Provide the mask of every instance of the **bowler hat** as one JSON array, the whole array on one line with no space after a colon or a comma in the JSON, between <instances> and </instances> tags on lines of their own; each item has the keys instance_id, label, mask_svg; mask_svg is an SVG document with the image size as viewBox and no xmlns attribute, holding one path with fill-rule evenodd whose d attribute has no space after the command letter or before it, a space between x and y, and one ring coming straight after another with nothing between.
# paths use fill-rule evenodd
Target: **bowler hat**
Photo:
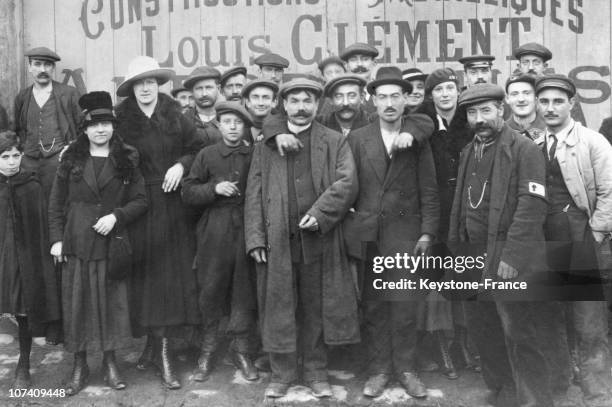
<instances>
[{"instance_id":1,"label":"bowler hat","mask_svg":"<svg viewBox=\"0 0 612 407\"><path fill-rule=\"evenodd\" d=\"M467 106L491 100L502 101L505 96L504 90L498 85L487 83L473 85L461 93L458 100L458 106Z\"/></svg>"},{"instance_id":2,"label":"bowler hat","mask_svg":"<svg viewBox=\"0 0 612 407\"><path fill-rule=\"evenodd\" d=\"M223 113L233 113L241 117L245 122L246 126L252 126L253 121L251 116L241 103L234 101L223 101L215 105L215 109L217 120Z\"/></svg>"},{"instance_id":3,"label":"bowler hat","mask_svg":"<svg viewBox=\"0 0 612 407\"><path fill-rule=\"evenodd\" d=\"M359 54L369 56L373 58L377 57L379 54L378 50L374 47L365 43L357 42L352 44L344 49L340 54L340 58L346 62L351 56Z\"/></svg>"},{"instance_id":4,"label":"bowler hat","mask_svg":"<svg viewBox=\"0 0 612 407\"><path fill-rule=\"evenodd\" d=\"M375 95L375 89L379 86L389 84L394 84L402 87L403 91L407 93L411 93L413 88L410 83L402 79L402 74L399 68L392 66L382 67L377 70L375 79L367 84L367 90L371 95Z\"/></svg>"},{"instance_id":5,"label":"bowler hat","mask_svg":"<svg viewBox=\"0 0 612 407\"><path fill-rule=\"evenodd\" d=\"M521 57L525 55L535 55L541 58L545 62L552 58L552 53L549 49L542 45L538 43L534 42L530 42L522 45L517 48L513 51L513 58L520 60Z\"/></svg>"},{"instance_id":6,"label":"bowler hat","mask_svg":"<svg viewBox=\"0 0 612 407\"><path fill-rule=\"evenodd\" d=\"M25 56L30 58L54 62L54 63L61 60L58 54L46 47L37 47L29 50L24 53Z\"/></svg>"},{"instance_id":7,"label":"bowler hat","mask_svg":"<svg viewBox=\"0 0 612 407\"><path fill-rule=\"evenodd\" d=\"M354 84L359 86L360 88L366 85L366 80L359 75L351 74L344 74L336 77L327 82L324 87L323 92L325 96L330 97L334 90L339 86L345 84Z\"/></svg>"},{"instance_id":8,"label":"bowler hat","mask_svg":"<svg viewBox=\"0 0 612 407\"><path fill-rule=\"evenodd\" d=\"M246 83L241 92L241 98L247 98L252 90L257 87L266 87L272 90L275 96L278 93L279 89L278 85L274 82L268 79L261 79L257 79Z\"/></svg>"},{"instance_id":9,"label":"bowler hat","mask_svg":"<svg viewBox=\"0 0 612 407\"><path fill-rule=\"evenodd\" d=\"M146 56L138 56L129 63L126 77L117 89L117 95L121 97L128 97L131 93L134 82L146 78L155 78L160 85L166 83L175 73L172 69L164 68L160 68L159 63L153 58Z\"/></svg>"},{"instance_id":10,"label":"bowler hat","mask_svg":"<svg viewBox=\"0 0 612 407\"><path fill-rule=\"evenodd\" d=\"M79 98L78 102L84 114L83 121L87 126L94 123L106 121L115 122L116 119L113 113L113 106L111 97L109 93L105 91L92 91L92 92L85 94Z\"/></svg>"},{"instance_id":11,"label":"bowler hat","mask_svg":"<svg viewBox=\"0 0 612 407\"><path fill-rule=\"evenodd\" d=\"M281 85L279 92L282 99L290 92L297 90L306 90L314 92L319 98L323 92L323 88L321 84L315 81L305 78L301 77L297 77Z\"/></svg>"},{"instance_id":12,"label":"bowler hat","mask_svg":"<svg viewBox=\"0 0 612 407\"><path fill-rule=\"evenodd\" d=\"M220 82L221 86L224 86L225 82L231 78L232 77L238 75L244 75L246 78L247 71L246 67L240 66L236 66L238 67L234 67L227 70L221 74L220 78Z\"/></svg>"},{"instance_id":13,"label":"bowler hat","mask_svg":"<svg viewBox=\"0 0 612 407\"><path fill-rule=\"evenodd\" d=\"M271 66L284 69L288 68L290 62L285 58L277 54L269 52L270 53L265 53L256 58L253 62L260 67L265 66Z\"/></svg>"},{"instance_id":14,"label":"bowler hat","mask_svg":"<svg viewBox=\"0 0 612 407\"><path fill-rule=\"evenodd\" d=\"M574 83L571 79L564 75L560 74L552 74L540 77L536 81L535 87L536 95L537 95L543 90L547 88L554 88L562 90L568 93L569 97L573 97L576 93L576 88Z\"/></svg>"},{"instance_id":15,"label":"bowler hat","mask_svg":"<svg viewBox=\"0 0 612 407\"><path fill-rule=\"evenodd\" d=\"M218 81L220 80L221 74L217 69L210 67L206 66L198 67L191 72L189 77L184 81L184 86L188 89L192 89L196 83L201 80L208 79L214 79Z\"/></svg>"}]
</instances>

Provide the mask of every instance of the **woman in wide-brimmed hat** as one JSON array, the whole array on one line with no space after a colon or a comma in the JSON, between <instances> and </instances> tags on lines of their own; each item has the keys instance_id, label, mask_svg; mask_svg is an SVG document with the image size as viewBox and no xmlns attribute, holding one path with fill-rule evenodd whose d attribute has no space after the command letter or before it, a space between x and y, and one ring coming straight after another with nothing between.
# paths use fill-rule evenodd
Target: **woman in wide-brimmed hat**
<instances>
[{"instance_id":1,"label":"woman in wide-brimmed hat","mask_svg":"<svg viewBox=\"0 0 612 407\"><path fill-rule=\"evenodd\" d=\"M192 267L195 253L195 216L181 200L180 185L183 176L187 175L197 152L203 147L203 143L197 135L195 127L182 115L178 104L169 96L159 92L159 86L169 80L174 72L160 67L153 58L139 56L129 64L127 77L117 90L117 95L128 97L117 107L118 127L125 140L139 150L141 161L140 168L145 180L149 209L146 216L136 222L133 232L135 270L132 288L132 320L136 335L148 334L147 345L136 367L145 368L152 361L157 362L162 374L163 383L170 389L181 388L173 366L173 360L170 356L168 336L181 332L180 326L200 324L197 301L195 274Z\"/></svg>"},{"instance_id":2,"label":"woman in wide-brimmed hat","mask_svg":"<svg viewBox=\"0 0 612 407\"><path fill-rule=\"evenodd\" d=\"M126 145L115 131L116 120L113 114L111 96L106 92L91 92L81 97L78 104L86 111L76 141L70 145L62 157L50 195L49 214L51 253L57 262L65 262L62 272L62 306L66 350L74 354L74 367L66 389L68 395L75 395L87 384L89 373L86 358L86 351L103 351L103 372L108 385L116 390L124 389L126 385L116 365L114 351L131 337L128 307L127 274L130 267L125 267L116 274L109 267L115 253L109 240L126 237L125 227L147 210L143 179L138 168L138 154L135 148Z\"/></svg>"}]
</instances>

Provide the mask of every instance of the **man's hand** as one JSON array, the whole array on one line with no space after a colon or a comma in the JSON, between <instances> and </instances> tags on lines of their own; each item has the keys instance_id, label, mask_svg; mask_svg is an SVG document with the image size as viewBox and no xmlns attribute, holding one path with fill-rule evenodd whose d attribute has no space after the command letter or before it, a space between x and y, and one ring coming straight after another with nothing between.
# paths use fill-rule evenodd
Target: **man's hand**
<instances>
[{"instance_id":1,"label":"man's hand","mask_svg":"<svg viewBox=\"0 0 612 407\"><path fill-rule=\"evenodd\" d=\"M55 264L59 263L67 261L66 260L66 256L63 255L63 242L61 241L57 241L51 246L50 253L53 257L54 262Z\"/></svg>"},{"instance_id":2,"label":"man's hand","mask_svg":"<svg viewBox=\"0 0 612 407\"><path fill-rule=\"evenodd\" d=\"M407 132L400 132L394 139L392 143L391 151L398 151L403 150L409 148L413 145L414 139L413 135Z\"/></svg>"},{"instance_id":3,"label":"man's hand","mask_svg":"<svg viewBox=\"0 0 612 407\"><path fill-rule=\"evenodd\" d=\"M231 182L229 181L223 181L215 185L215 193L219 195L226 196L226 197L239 196L240 192L236 185L238 181Z\"/></svg>"},{"instance_id":4,"label":"man's hand","mask_svg":"<svg viewBox=\"0 0 612 407\"><path fill-rule=\"evenodd\" d=\"M256 262L261 264L263 263L267 263L267 260L266 249L262 247L258 248L256 248L250 251L249 254Z\"/></svg>"},{"instance_id":5,"label":"man's hand","mask_svg":"<svg viewBox=\"0 0 612 407\"><path fill-rule=\"evenodd\" d=\"M514 268L503 261L500 261L497 274L501 279L509 279L516 278L518 275L518 271Z\"/></svg>"},{"instance_id":6,"label":"man's hand","mask_svg":"<svg viewBox=\"0 0 612 407\"><path fill-rule=\"evenodd\" d=\"M300 229L311 231L317 231L319 227L316 218L310 215L306 214L301 220L298 225Z\"/></svg>"},{"instance_id":7,"label":"man's hand","mask_svg":"<svg viewBox=\"0 0 612 407\"><path fill-rule=\"evenodd\" d=\"M98 219L95 225L93 225L93 229L98 233L104 236L108 235L115 225L117 220L115 214L109 214Z\"/></svg>"},{"instance_id":8,"label":"man's hand","mask_svg":"<svg viewBox=\"0 0 612 407\"><path fill-rule=\"evenodd\" d=\"M279 134L275 136L275 141L280 155L284 156L286 152L298 151L303 147L303 143L296 137L292 134Z\"/></svg>"},{"instance_id":9,"label":"man's hand","mask_svg":"<svg viewBox=\"0 0 612 407\"><path fill-rule=\"evenodd\" d=\"M418 255L423 254L425 255L428 251L432 244L433 239L431 235L427 234L423 234L419 239L416 244L413 253L414 256L420 256Z\"/></svg>"},{"instance_id":10,"label":"man's hand","mask_svg":"<svg viewBox=\"0 0 612 407\"><path fill-rule=\"evenodd\" d=\"M178 187L183 176L184 172L184 168L181 163L177 163L169 168L166 173L162 186L163 191L167 193L170 192L175 191Z\"/></svg>"}]
</instances>

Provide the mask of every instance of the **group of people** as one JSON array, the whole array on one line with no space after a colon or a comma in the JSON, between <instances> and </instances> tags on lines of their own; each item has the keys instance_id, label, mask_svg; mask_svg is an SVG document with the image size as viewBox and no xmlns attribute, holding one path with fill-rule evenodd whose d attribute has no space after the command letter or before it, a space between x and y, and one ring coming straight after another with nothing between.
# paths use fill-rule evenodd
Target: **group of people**
<instances>
[{"instance_id":1,"label":"group of people","mask_svg":"<svg viewBox=\"0 0 612 407\"><path fill-rule=\"evenodd\" d=\"M366 356L368 377L362 390L366 397L378 397L393 378L414 398L427 398L427 389L417 373L433 367L419 349L434 343L441 373L451 380L459 376L448 345L456 347L466 367L482 372L491 405L505 400L522 407L562 405L572 379L579 385L587 406L608 406L612 404L606 294L600 270L612 232L612 147L601 134L586 128L573 81L564 75L545 72L553 53L539 43L526 43L513 51L518 67L503 87L492 83L493 55L463 57L465 88L454 70L444 67L427 74L415 68L376 67L377 48L358 42L319 63L322 81L305 75L282 82L290 61L272 52L257 57L258 78L248 81L245 67L234 67L222 73L212 67L198 67L169 96L158 89L174 75L150 57L135 57L116 93L124 99L114 108L108 92L94 91L80 97L74 88L51 80L59 55L43 46L26 52L34 84L20 92L15 101L15 130L0 133L0 311L14 314L19 325L20 355L15 374L15 388L29 387L31 336L47 335L48 343L60 343L75 356L66 394L77 394L88 382L87 351L102 351L105 381L117 391L126 387L113 353L130 337L148 337L137 368L157 367L167 389L180 389L170 338L191 338L200 349L192 379L205 382L213 370L220 339L228 335L230 358L247 380L257 380L259 368L272 371L264 396L279 399L300 377L317 398L333 396L327 375L329 346L360 344ZM484 269L468 278L553 284L561 295L512 301L488 289L446 296L434 291L404 293L404 302L366 296L367 270L374 256L394 256L398 253L438 256L487 253ZM442 270L440 278L461 278L452 270Z\"/></svg>"}]
</instances>

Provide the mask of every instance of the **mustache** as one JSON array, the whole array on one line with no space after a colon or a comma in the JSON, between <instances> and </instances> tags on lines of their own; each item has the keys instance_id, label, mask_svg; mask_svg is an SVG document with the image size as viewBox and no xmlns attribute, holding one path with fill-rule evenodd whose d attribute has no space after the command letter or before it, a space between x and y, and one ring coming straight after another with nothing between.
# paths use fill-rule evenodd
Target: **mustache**
<instances>
[{"instance_id":1,"label":"mustache","mask_svg":"<svg viewBox=\"0 0 612 407\"><path fill-rule=\"evenodd\" d=\"M44 72L37 74L37 78L48 78L50 77L49 74L48 74Z\"/></svg>"},{"instance_id":2,"label":"mustache","mask_svg":"<svg viewBox=\"0 0 612 407\"><path fill-rule=\"evenodd\" d=\"M232 95L227 99L230 101L239 101L241 100L241 96L238 94L234 95Z\"/></svg>"},{"instance_id":3,"label":"mustache","mask_svg":"<svg viewBox=\"0 0 612 407\"><path fill-rule=\"evenodd\" d=\"M311 116L312 115L308 112L304 110L299 110L299 111L292 115L292 117L297 117L310 118Z\"/></svg>"},{"instance_id":4,"label":"mustache","mask_svg":"<svg viewBox=\"0 0 612 407\"><path fill-rule=\"evenodd\" d=\"M387 107L384 111L384 113L392 113L397 112L397 109L391 107Z\"/></svg>"},{"instance_id":5,"label":"mustache","mask_svg":"<svg viewBox=\"0 0 612 407\"><path fill-rule=\"evenodd\" d=\"M480 78L479 77L475 83L477 84L481 83L483 84L487 82L484 79Z\"/></svg>"},{"instance_id":6,"label":"mustache","mask_svg":"<svg viewBox=\"0 0 612 407\"><path fill-rule=\"evenodd\" d=\"M352 106L348 105L339 105L341 106L336 106L335 109L336 112L355 112L358 110Z\"/></svg>"},{"instance_id":7,"label":"mustache","mask_svg":"<svg viewBox=\"0 0 612 407\"><path fill-rule=\"evenodd\" d=\"M366 68L362 66L357 66L350 72L355 73L365 73L370 71Z\"/></svg>"}]
</instances>

